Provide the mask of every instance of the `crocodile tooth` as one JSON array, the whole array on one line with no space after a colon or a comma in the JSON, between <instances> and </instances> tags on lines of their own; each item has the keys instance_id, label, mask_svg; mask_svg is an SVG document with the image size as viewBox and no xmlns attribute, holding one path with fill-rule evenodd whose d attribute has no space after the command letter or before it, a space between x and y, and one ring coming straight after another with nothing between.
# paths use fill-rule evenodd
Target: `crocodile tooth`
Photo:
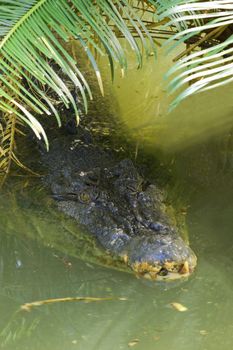
<instances>
[{"instance_id":1,"label":"crocodile tooth","mask_svg":"<svg viewBox=\"0 0 233 350\"><path fill-rule=\"evenodd\" d=\"M155 280L157 277L157 273L153 272L148 273L150 274L152 280Z\"/></svg>"},{"instance_id":2,"label":"crocodile tooth","mask_svg":"<svg viewBox=\"0 0 233 350\"><path fill-rule=\"evenodd\" d=\"M147 279L148 280L152 280L153 279L150 273L146 272L143 276L143 278Z\"/></svg>"},{"instance_id":3,"label":"crocodile tooth","mask_svg":"<svg viewBox=\"0 0 233 350\"><path fill-rule=\"evenodd\" d=\"M165 268L169 271L173 271L175 263L174 262L166 261L164 264L164 268Z\"/></svg>"},{"instance_id":4,"label":"crocodile tooth","mask_svg":"<svg viewBox=\"0 0 233 350\"><path fill-rule=\"evenodd\" d=\"M183 265L182 265L180 270L179 271L180 274L185 274L190 272L189 265L188 261L185 261Z\"/></svg>"}]
</instances>

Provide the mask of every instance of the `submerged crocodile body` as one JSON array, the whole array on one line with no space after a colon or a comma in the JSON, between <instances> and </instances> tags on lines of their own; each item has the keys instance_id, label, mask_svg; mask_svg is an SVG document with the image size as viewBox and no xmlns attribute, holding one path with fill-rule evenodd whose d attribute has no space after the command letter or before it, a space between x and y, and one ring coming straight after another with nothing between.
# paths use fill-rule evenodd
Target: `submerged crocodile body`
<instances>
[{"instance_id":1,"label":"submerged crocodile body","mask_svg":"<svg viewBox=\"0 0 233 350\"><path fill-rule=\"evenodd\" d=\"M48 175L45 180L50 189L59 209L74 219L81 225L85 226L88 230L109 253L119 257L139 275L151 280L172 279L188 276L194 269L196 265L196 256L190 248L182 239L179 234L178 229L173 219L167 212L162 191L155 185L147 181L141 176L131 160L125 159L119 161L113 152L108 152L93 143L89 133L81 131L79 135L71 135L63 137L59 137L51 142L51 151L43 157L48 169Z\"/></svg>"}]
</instances>

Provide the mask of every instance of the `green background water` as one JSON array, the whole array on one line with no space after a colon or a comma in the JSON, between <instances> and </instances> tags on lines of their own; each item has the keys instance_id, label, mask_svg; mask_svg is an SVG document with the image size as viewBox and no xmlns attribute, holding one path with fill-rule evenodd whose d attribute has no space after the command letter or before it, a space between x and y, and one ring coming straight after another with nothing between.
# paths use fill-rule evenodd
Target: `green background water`
<instances>
[{"instance_id":1,"label":"green background water","mask_svg":"<svg viewBox=\"0 0 233 350\"><path fill-rule=\"evenodd\" d=\"M58 219L56 227L49 216L44 215L45 225L41 227L41 221L37 219L37 212L30 211L31 220L25 214L28 209L23 202L17 211L6 205L10 194L1 197L1 217L2 223L0 252L0 302L1 316L0 323L2 348L11 349L103 349L126 349L131 341L138 338L137 349L217 349L221 347L225 350L232 349L233 331L233 307L232 292L233 284L232 269L233 259L232 212L233 202L231 190L227 184L214 190L199 193L191 203L187 219L191 244L198 256L198 269L188 281L175 284L149 284L129 274L105 268L70 257L49 247L45 248L41 243L23 238L26 230L38 231L47 229L48 234L55 229L62 235L63 231ZM15 314L21 305L27 302L50 298L73 296L77 295L99 297L109 296L126 297L127 301L107 301L89 304L74 302L39 307L30 312L22 311ZM168 306L172 302L180 302L189 309L182 314Z\"/></svg>"},{"instance_id":2,"label":"green background water","mask_svg":"<svg viewBox=\"0 0 233 350\"><path fill-rule=\"evenodd\" d=\"M18 192L9 184L0 195L0 332L0 342L3 349L67 350L71 349L86 350L113 350L133 348L143 350L206 350L231 350L233 339L233 277L232 273L233 257L233 224L232 215L233 203L230 135L231 117L230 119L231 103L226 97L225 91L230 96L230 90L221 90L202 96L200 101L196 96L183 105L182 114L172 123L172 116L166 117L163 112L156 114L160 121L160 133L153 125L150 115L154 115L151 110L145 109L144 100L138 99L132 112L128 102L123 99L118 92L114 92L116 98L115 111L139 143L139 158L149 153L153 164L155 152L159 157L161 166L171 172L171 180L169 186L174 188L175 195L188 206L187 223L190 236L190 243L198 257L198 268L190 279L181 283L153 284L136 279L133 275L94 265L92 262L79 260L53 248L51 243L47 248L42 244L41 237L52 232L62 236L64 232L63 217L53 216L40 207L43 195L35 187L25 185L25 181L19 182ZM71 302L38 307L29 312L23 311L18 312L21 305L27 302L50 298L71 296L90 296L97 297L114 296L128 298L124 301L115 300L92 303ZM179 302L189 309L182 313L169 306L171 302ZM142 111L149 121L145 128L140 126ZM158 174L151 164L150 177L156 179ZM39 235L37 241L25 238L30 233ZM32 193L38 193L37 205L31 199ZM152 110L158 110L158 103L151 103ZM202 116L193 123L189 121L195 116ZM218 111L211 116L209 109L214 110L214 105ZM126 85L119 88L123 92L129 81L125 81ZM139 122L131 121L136 114ZM215 140L206 140L214 135ZM141 85L146 81L141 79Z\"/></svg>"}]
</instances>

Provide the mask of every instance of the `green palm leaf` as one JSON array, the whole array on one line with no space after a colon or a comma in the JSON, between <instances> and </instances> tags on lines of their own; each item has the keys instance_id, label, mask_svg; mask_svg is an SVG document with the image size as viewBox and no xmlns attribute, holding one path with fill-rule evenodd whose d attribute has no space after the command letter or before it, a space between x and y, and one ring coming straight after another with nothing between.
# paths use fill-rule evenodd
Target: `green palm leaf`
<instances>
[{"instance_id":1,"label":"green palm leaf","mask_svg":"<svg viewBox=\"0 0 233 350\"><path fill-rule=\"evenodd\" d=\"M227 1L223 0L217 1L200 1L190 0L188 1L180 0L178 1L157 1L158 5L159 16L160 20L169 16L170 20L165 27L174 26L177 31L164 45L171 44L169 50L170 51L182 42L188 43L193 37L193 44L189 50L185 50L178 61L168 72L167 77L173 77L169 84L170 93L179 92L171 107L172 109L182 100L188 96L226 84L233 81L233 50L232 46L233 42L233 1Z\"/></svg>"},{"instance_id":2,"label":"green palm leaf","mask_svg":"<svg viewBox=\"0 0 233 350\"><path fill-rule=\"evenodd\" d=\"M182 43L188 44L188 48L181 53L167 75L171 80L169 84L169 92L178 94L172 107L191 94L207 90L227 83L233 80L233 62L232 58L233 50L232 46L233 40L233 0L209 0L205 1L189 0L142 0L137 2L126 0L17 0L0 1L0 110L7 114L11 113L28 124L39 138L43 137L48 147L48 142L44 131L38 119L39 114L55 115L59 126L61 123L58 112L53 104L48 91L53 93L67 108L72 105L74 109L78 120L78 109L70 89L70 82L79 91L85 108L87 111L88 99L92 98L91 91L74 58L64 46L71 40L76 40L86 53L95 71L100 88L103 94L103 85L97 63L92 52L108 56L112 74L114 74L114 62L118 63L123 73L127 68L127 55L118 38L124 37L135 53L139 68L142 64L142 50L148 55L155 47L153 38L158 32L157 27L158 23L166 23L159 34L170 36L165 43L170 51ZM155 23L144 21L142 15L147 9Z\"/></svg>"},{"instance_id":3,"label":"green palm leaf","mask_svg":"<svg viewBox=\"0 0 233 350\"><path fill-rule=\"evenodd\" d=\"M33 114L40 114L55 115L60 126L60 118L48 95L45 91L52 90L60 101L67 107L72 105L78 118L78 110L74 99L65 81L71 82L80 93L85 107L87 110L87 97L92 98L90 89L86 80L78 68L74 59L64 48L64 44L71 39L76 39L86 52L95 70L101 90L103 90L100 73L94 57L91 51L90 46L96 50L100 55L108 55L113 71L113 61L118 62L123 72L127 67L126 55L114 31L118 31L126 39L136 55L140 67L142 63L142 50L128 27L129 23L140 39L145 52L149 55L151 48L155 50L153 40L143 22L131 5L125 0L117 0L113 1L99 0L94 1L88 0L12 0L0 2L0 93L1 97L0 104L0 110L6 113L13 113L29 125L33 130L38 138L43 138L48 146L48 142L42 126ZM62 78L57 72L62 72ZM54 65L59 68L54 70ZM30 90L25 87L30 86Z\"/></svg>"}]
</instances>

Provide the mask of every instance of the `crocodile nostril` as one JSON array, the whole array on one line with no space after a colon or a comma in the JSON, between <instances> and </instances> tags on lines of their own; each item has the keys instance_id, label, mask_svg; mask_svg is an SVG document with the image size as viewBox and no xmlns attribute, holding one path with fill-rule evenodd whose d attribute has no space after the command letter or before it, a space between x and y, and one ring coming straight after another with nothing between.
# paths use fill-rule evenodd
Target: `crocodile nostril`
<instances>
[{"instance_id":1,"label":"crocodile nostril","mask_svg":"<svg viewBox=\"0 0 233 350\"><path fill-rule=\"evenodd\" d=\"M150 222L149 224L149 228L157 232L166 233L170 232L169 231L169 227L159 222Z\"/></svg>"},{"instance_id":2,"label":"crocodile nostril","mask_svg":"<svg viewBox=\"0 0 233 350\"><path fill-rule=\"evenodd\" d=\"M160 276L167 276L168 274L168 270L165 268L161 268L161 269L158 274Z\"/></svg>"},{"instance_id":3,"label":"crocodile nostril","mask_svg":"<svg viewBox=\"0 0 233 350\"><path fill-rule=\"evenodd\" d=\"M155 231L160 231L164 230L164 227L166 227L162 224L158 222L153 222L149 223L149 228Z\"/></svg>"}]
</instances>

